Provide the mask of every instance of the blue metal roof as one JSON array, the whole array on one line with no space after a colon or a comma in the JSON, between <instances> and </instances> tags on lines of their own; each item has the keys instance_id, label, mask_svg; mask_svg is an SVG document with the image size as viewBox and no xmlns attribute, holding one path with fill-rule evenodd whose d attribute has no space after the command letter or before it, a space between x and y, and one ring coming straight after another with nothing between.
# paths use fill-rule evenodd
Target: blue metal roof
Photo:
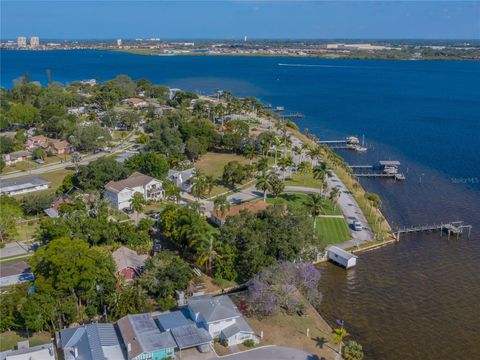
<instances>
[{"instance_id":1,"label":"blue metal roof","mask_svg":"<svg viewBox=\"0 0 480 360\"><path fill-rule=\"evenodd\" d=\"M170 312L157 316L157 322L159 326L162 331L167 331L175 328L193 324L192 320L188 318L188 315L185 310L180 310L178 311Z\"/></svg>"}]
</instances>

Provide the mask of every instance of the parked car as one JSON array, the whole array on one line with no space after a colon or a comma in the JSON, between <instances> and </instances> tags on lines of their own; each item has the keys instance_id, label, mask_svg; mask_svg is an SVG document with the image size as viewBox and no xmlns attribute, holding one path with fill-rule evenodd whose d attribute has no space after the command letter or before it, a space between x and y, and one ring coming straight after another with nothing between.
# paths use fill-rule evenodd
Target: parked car
<instances>
[{"instance_id":1,"label":"parked car","mask_svg":"<svg viewBox=\"0 0 480 360\"><path fill-rule=\"evenodd\" d=\"M352 226L355 231L359 231L363 230L363 226L362 225L358 220L355 220L352 222Z\"/></svg>"},{"instance_id":2,"label":"parked car","mask_svg":"<svg viewBox=\"0 0 480 360\"><path fill-rule=\"evenodd\" d=\"M149 217L154 220L157 220L160 216L160 211L155 211L157 212L153 212L149 214Z\"/></svg>"},{"instance_id":3,"label":"parked car","mask_svg":"<svg viewBox=\"0 0 480 360\"><path fill-rule=\"evenodd\" d=\"M127 214L132 214L133 212L133 210L131 208L127 207L122 210Z\"/></svg>"}]
</instances>

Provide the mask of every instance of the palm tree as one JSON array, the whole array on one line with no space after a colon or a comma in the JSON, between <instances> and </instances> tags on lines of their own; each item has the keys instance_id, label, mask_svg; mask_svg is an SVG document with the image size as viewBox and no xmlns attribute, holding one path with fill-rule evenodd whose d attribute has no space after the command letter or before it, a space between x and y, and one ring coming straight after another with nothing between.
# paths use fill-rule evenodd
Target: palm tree
<instances>
[{"instance_id":1,"label":"palm tree","mask_svg":"<svg viewBox=\"0 0 480 360\"><path fill-rule=\"evenodd\" d=\"M314 147L309 149L308 152L309 157L310 155L311 161L312 167L313 165L313 161L319 158L321 154L321 150L320 147L316 146Z\"/></svg>"},{"instance_id":2,"label":"palm tree","mask_svg":"<svg viewBox=\"0 0 480 360\"><path fill-rule=\"evenodd\" d=\"M268 168L268 157L262 157L258 160L257 165L257 170L261 172L266 172Z\"/></svg>"},{"instance_id":3,"label":"palm tree","mask_svg":"<svg viewBox=\"0 0 480 360\"><path fill-rule=\"evenodd\" d=\"M205 176L204 183L205 189L208 195L209 197L215 185L215 181L213 177L214 176L209 175L207 176Z\"/></svg>"},{"instance_id":4,"label":"palm tree","mask_svg":"<svg viewBox=\"0 0 480 360\"><path fill-rule=\"evenodd\" d=\"M344 338L350 335L343 327L339 328L335 328L333 331L334 337L334 342L337 344L339 344L339 349L338 353L341 354L342 352L341 350L342 346L342 342Z\"/></svg>"},{"instance_id":5,"label":"palm tree","mask_svg":"<svg viewBox=\"0 0 480 360\"><path fill-rule=\"evenodd\" d=\"M310 173L312 171L312 167L310 163L306 161L302 161L298 166L298 172L304 176L304 186L306 182L306 175Z\"/></svg>"},{"instance_id":6,"label":"palm tree","mask_svg":"<svg viewBox=\"0 0 480 360\"><path fill-rule=\"evenodd\" d=\"M313 223L314 235L316 235L316 219L319 215L323 213L323 198L321 195L317 194L310 194L309 196L304 203L305 206L310 213L313 218Z\"/></svg>"},{"instance_id":7,"label":"palm tree","mask_svg":"<svg viewBox=\"0 0 480 360\"><path fill-rule=\"evenodd\" d=\"M329 197L329 198L333 203L334 201L334 209L336 209L337 203L338 200L341 194L339 189L338 187L334 187L331 191Z\"/></svg>"},{"instance_id":8,"label":"palm tree","mask_svg":"<svg viewBox=\"0 0 480 360\"><path fill-rule=\"evenodd\" d=\"M231 206L230 202L228 200L226 195L221 195L214 200L214 209L220 213L222 217L230 208Z\"/></svg>"},{"instance_id":9,"label":"palm tree","mask_svg":"<svg viewBox=\"0 0 480 360\"><path fill-rule=\"evenodd\" d=\"M282 172L283 180L285 177L285 173L286 169L293 165L293 160L291 156L287 156L280 159L279 158L278 164Z\"/></svg>"},{"instance_id":10,"label":"palm tree","mask_svg":"<svg viewBox=\"0 0 480 360\"><path fill-rule=\"evenodd\" d=\"M263 192L263 201L266 202L267 195L267 191L270 191L272 187L271 180L271 178L269 174L263 173L262 175L257 178L256 187L258 189L262 190Z\"/></svg>"},{"instance_id":11,"label":"palm tree","mask_svg":"<svg viewBox=\"0 0 480 360\"><path fill-rule=\"evenodd\" d=\"M207 181L205 176L204 176L198 171L195 175L192 180L192 184L191 193L198 199L206 192L207 188Z\"/></svg>"},{"instance_id":12,"label":"palm tree","mask_svg":"<svg viewBox=\"0 0 480 360\"><path fill-rule=\"evenodd\" d=\"M277 160L278 146L282 145L280 139L276 136L274 136L272 140L272 144L274 147L275 151L274 164L277 165Z\"/></svg>"},{"instance_id":13,"label":"palm tree","mask_svg":"<svg viewBox=\"0 0 480 360\"><path fill-rule=\"evenodd\" d=\"M145 200L142 194L138 192L135 192L131 200L131 208L136 214L136 224L138 224L139 213L143 208L145 204Z\"/></svg>"},{"instance_id":14,"label":"palm tree","mask_svg":"<svg viewBox=\"0 0 480 360\"><path fill-rule=\"evenodd\" d=\"M76 173L78 173L79 165L81 160L81 156L80 153L76 152L73 152L71 158L71 160L75 167Z\"/></svg>"},{"instance_id":15,"label":"palm tree","mask_svg":"<svg viewBox=\"0 0 480 360\"><path fill-rule=\"evenodd\" d=\"M243 153L244 156L248 159L249 159L249 164L251 164L253 159L256 155L256 151L254 147L251 145L247 145L244 150Z\"/></svg>"},{"instance_id":16,"label":"palm tree","mask_svg":"<svg viewBox=\"0 0 480 360\"><path fill-rule=\"evenodd\" d=\"M190 250L195 249L195 253L196 259L195 264L200 267L205 266L205 271L210 274L211 272L213 261L217 254L216 250L218 243L217 230L204 222L202 223L198 223L198 226L192 226L189 231L188 238L188 246Z\"/></svg>"},{"instance_id":17,"label":"palm tree","mask_svg":"<svg viewBox=\"0 0 480 360\"><path fill-rule=\"evenodd\" d=\"M320 180L320 187L321 191L323 191L323 187L325 180L326 176L330 176L331 173L324 162L320 162L320 163L313 167L313 177L316 179Z\"/></svg>"}]
</instances>

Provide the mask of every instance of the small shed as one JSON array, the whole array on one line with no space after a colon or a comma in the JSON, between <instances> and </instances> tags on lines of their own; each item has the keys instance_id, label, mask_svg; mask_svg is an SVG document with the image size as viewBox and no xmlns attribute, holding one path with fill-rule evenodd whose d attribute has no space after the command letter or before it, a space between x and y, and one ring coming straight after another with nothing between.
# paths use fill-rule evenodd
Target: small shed
<instances>
[{"instance_id":1,"label":"small shed","mask_svg":"<svg viewBox=\"0 0 480 360\"><path fill-rule=\"evenodd\" d=\"M326 248L327 258L333 262L348 269L355 266L358 257L357 256L342 249L336 246L330 246Z\"/></svg>"}]
</instances>

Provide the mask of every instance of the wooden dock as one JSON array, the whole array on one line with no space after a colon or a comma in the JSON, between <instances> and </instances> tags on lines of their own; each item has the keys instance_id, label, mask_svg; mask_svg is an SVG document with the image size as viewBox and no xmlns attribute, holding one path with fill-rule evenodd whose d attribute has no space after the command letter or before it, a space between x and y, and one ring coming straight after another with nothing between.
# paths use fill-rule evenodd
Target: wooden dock
<instances>
[{"instance_id":1,"label":"wooden dock","mask_svg":"<svg viewBox=\"0 0 480 360\"><path fill-rule=\"evenodd\" d=\"M438 231L442 234L446 232L449 239L451 235L456 235L458 239L458 237L463 234L464 230L468 230L468 238L470 238L471 233L472 225L465 224L464 221L454 221L452 222L443 223L435 224L430 224L413 226L400 228L397 229L392 233L398 242L400 239L400 235L409 233L428 232L438 232Z\"/></svg>"},{"instance_id":2,"label":"wooden dock","mask_svg":"<svg viewBox=\"0 0 480 360\"><path fill-rule=\"evenodd\" d=\"M284 114L280 116L282 119L295 118L303 118L304 116L303 114L299 113L293 113L291 114Z\"/></svg>"},{"instance_id":3,"label":"wooden dock","mask_svg":"<svg viewBox=\"0 0 480 360\"><path fill-rule=\"evenodd\" d=\"M399 172L398 169L400 162L395 160L381 160L375 165L348 165L352 170L354 176L359 177L376 177L393 178L396 180L405 180L405 175Z\"/></svg>"}]
</instances>

